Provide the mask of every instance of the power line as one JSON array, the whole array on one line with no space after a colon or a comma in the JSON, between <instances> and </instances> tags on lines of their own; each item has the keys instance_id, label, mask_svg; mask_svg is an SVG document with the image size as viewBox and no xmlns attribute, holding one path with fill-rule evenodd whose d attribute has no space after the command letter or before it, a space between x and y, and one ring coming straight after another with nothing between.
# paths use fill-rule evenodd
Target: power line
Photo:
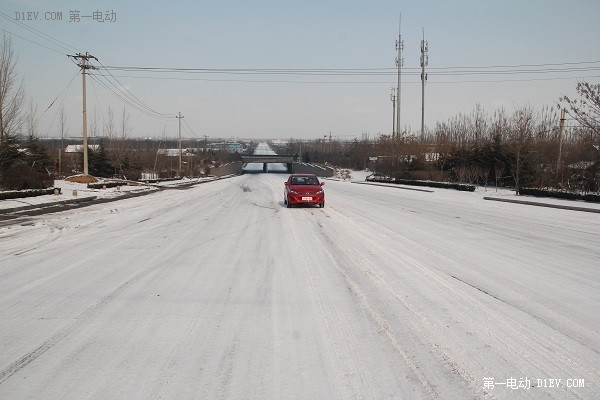
<instances>
[{"instance_id":1,"label":"power line","mask_svg":"<svg viewBox=\"0 0 600 400\"><path fill-rule=\"evenodd\" d=\"M64 53L60 51L47 46L39 43L32 40L16 34L7 30L4 28L2 28L2 31L11 35L19 38L45 48L51 51L55 52L59 54L64 55Z\"/></svg>"},{"instance_id":2,"label":"power line","mask_svg":"<svg viewBox=\"0 0 600 400\"><path fill-rule=\"evenodd\" d=\"M61 107L63 104L69 89L75 79L79 73L80 72L76 72L73 77L69 82L67 85L51 103L42 114L38 120L39 121L44 114L52 107L58 98L62 95L61 103ZM56 120L56 115L58 114L59 110L57 109L51 121L47 131L46 136L48 136L51 128L52 128L55 118Z\"/></svg>"},{"instance_id":3,"label":"power line","mask_svg":"<svg viewBox=\"0 0 600 400\"><path fill-rule=\"evenodd\" d=\"M126 97L124 97L120 91L116 91L106 83L98 78L98 74L88 74L92 79L102 86L108 91L125 103L134 109L150 117L151 117L163 120L174 118L173 117L169 117L164 114L158 114L150 112L136 104Z\"/></svg>"},{"instance_id":4,"label":"power line","mask_svg":"<svg viewBox=\"0 0 600 400\"><path fill-rule=\"evenodd\" d=\"M187 121L187 119L183 119L184 127L185 130L192 136L197 139L199 139L201 138L197 135L195 133Z\"/></svg>"},{"instance_id":5,"label":"power line","mask_svg":"<svg viewBox=\"0 0 600 400\"><path fill-rule=\"evenodd\" d=\"M394 68L343 68L329 69L325 68L313 69L294 68L290 69L268 68L181 68L159 67L146 67L124 66L105 66L104 68L108 70L135 71L177 72L178 73L220 73L243 74L317 74L321 73L326 74L330 73L345 74L354 74L373 73L378 71L384 73Z\"/></svg>"},{"instance_id":6,"label":"power line","mask_svg":"<svg viewBox=\"0 0 600 400\"><path fill-rule=\"evenodd\" d=\"M534 69L529 70L527 69L512 69L489 71L470 70L444 71L437 71L429 72L433 75L440 76L453 76L476 75L508 75L531 74L549 74L556 73L581 72L600 71L600 66L596 66L592 67L575 67L558 69L560 68Z\"/></svg>"},{"instance_id":7,"label":"power line","mask_svg":"<svg viewBox=\"0 0 600 400\"><path fill-rule=\"evenodd\" d=\"M122 78L140 79L161 80L190 81L213 82L229 82L252 83L279 83L302 84L387 84L395 83L391 81L372 80L368 81L355 81L341 80L332 81L322 80L318 81L294 80L262 80L240 79L222 79L200 78L170 77L158 76L115 75L115 77ZM491 83L514 82L523 82L544 81L581 79L596 78L600 77L596 75L568 77L534 78L516 79L474 80L448 81L441 81L437 80L429 83L436 84L477 83ZM410 84L421 84L420 78L419 81L403 81L403 83ZM410 74L413 76L420 76L420 74ZM96 73L95 75L101 75Z\"/></svg>"},{"instance_id":8,"label":"power line","mask_svg":"<svg viewBox=\"0 0 600 400\"><path fill-rule=\"evenodd\" d=\"M78 74L78 72L76 72L69 82L50 104L44 111L40 117L44 115L53 105L63 92L65 92L65 96L66 96L66 92L71 85L73 81Z\"/></svg>"},{"instance_id":9,"label":"power line","mask_svg":"<svg viewBox=\"0 0 600 400\"><path fill-rule=\"evenodd\" d=\"M125 91L129 98L131 99L151 113L164 117L172 117L172 114L167 114L156 111L144 103L136 96L124 85L116 79L111 72L107 70L109 76L119 85L115 87L121 91L121 92ZM106 70L103 64L99 61L97 62ZM106 78L106 75L99 75Z\"/></svg>"},{"instance_id":10,"label":"power line","mask_svg":"<svg viewBox=\"0 0 600 400\"><path fill-rule=\"evenodd\" d=\"M456 84L479 83L495 83L518 82L530 82L543 81L566 80L584 80L590 78L600 78L600 75L592 75L584 77L580 76L574 77L565 77L543 78L538 78L516 79L508 79L486 80L473 80L451 81L440 81L430 82L428 83L441 84Z\"/></svg>"},{"instance_id":11,"label":"power line","mask_svg":"<svg viewBox=\"0 0 600 400\"><path fill-rule=\"evenodd\" d=\"M8 20L18 26L43 39L48 41L61 48L62 48L68 52L80 52L79 49L51 36L40 31L12 18L6 14L0 11L0 17ZM26 38L20 37L23 39L47 48L54 51L65 54L54 49L51 49L43 45ZM15 35L19 37L21 36Z\"/></svg>"},{"instance_id":12,"label":"power line","mask_svg":"<svg viewBox=\"0 0 600 400\"><path fill-rule=\"evenodd\" d=\"M97 92L93 83L93 81L91 81L91 86L95 96L97 106L100 107L100 101ZM103 131L106 126L106 121L104 117L104 114L101 108L100 109L100 115L102 119L102 125ZM94 112L96 112L96 106L94 109ZM94 118L95 120L96 116L94 113ZM93 121L96 123L97 123L97 121Z\"/></svg>"},{"instance_id":13,"label":"power line","mask_svg":"<svg viewBox=\"0 0 600 400\"><path fill-rule=\"evenodd\" d=\"M108 70L109 77L101 75L106 79L107 83L115 88L119 92L130 100L126 100L121 96L117 95L115 91L104 85L107 90L116 95L123 101L140 111L140 108L145 109L147 115L162 118L172 117L172 115L161 113L148 106L130 91L115 78ZM40 31L14 19L0 11L0 17L8 20L20 27L49 42L53 45L70 52L77 49L73 46ZM30 39L8 31L2 27L2 30L12 35L57 53L64 54L63 52L56 49ZM89 65L90 69L97 69L99 68ZM111 82L109 78L112 78L117 85ZM101 66L104 67L100 61L96 59ZM103 83L97 80L101 85ZM135 103L138 107L134 106Z\"/></svg>"},{"instance_id":14,"label":"power line","mask_svg":"<svg viewBox=\"0 0 600 400\"><path fill-rule=\"evenodd\" d=\"M574 62L552 63L530 64L504 65L475 66L456 66L436 67L432 67L429 69L464 69L462 68L471 69L475 69L498 68L518 68L541 67L551 67L572 65L595 64L599 64L600 60L596 61L584 61Z\"/></svg>"},{"instance_id":15,"label":"power line","mask_svg":"<svg viewBox=\"0 0 600 400\"><path fill-rule=\"evenodd\" d=\"M111 81L108 77L102 74L90 74L91 77L114 95L137 110L143 112L147 115L159 118L165 118L168 114L162 114L155 111L146 105L128 91L120 82L116 81L117 85ZM103 80L99 78L105 78Z\"/></svg>"},{"instance_id":16,"label":"power line","mask_svg":"<svg viewBox=\"0 0 600 400\"><path fill-rule=\"evenodd\" d=\"M326 76L380 76L393 75L397 74L397 68L292 68L287 69L279 68L182 68L160 67L112 66L103 66L104 69L131 72L146 72L190 74L254 75L275 75ZM584 61L580 62L508 65L433 67L428 69L437 75L505 74L536 73L553 73L572 72L593 71L600 70L600 61ZM422 72L420 67L410 68L404 68L409 74L418 75Z\"/></svg>"}]
</instances>

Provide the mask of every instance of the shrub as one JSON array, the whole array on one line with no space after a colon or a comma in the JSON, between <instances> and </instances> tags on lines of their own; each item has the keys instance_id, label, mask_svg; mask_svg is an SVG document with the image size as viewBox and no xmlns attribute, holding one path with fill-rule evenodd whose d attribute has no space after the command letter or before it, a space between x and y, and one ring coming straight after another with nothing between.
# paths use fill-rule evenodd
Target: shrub
<instances>
[{"instance_id":1,"label":"shrub","mask_svg":"<svg viewBox=\"0 0 600 400\"><path fill-rule=\"evenodd\" d=\"M421 186L439 188L449 189L453 189L461 191L467 191L471 192L475 191L476 186L467 184L455 183L444 182L428 181L417 180L401 179L386 179L372 178L368 181L400 184L415 186Z\"/></svg>"},{"instance_id":2,"label":"shrub","mask_svg":"<svg viewBox=\"0 0 600 400\"><path fill-rule=\"evenodd\" d=\"M46 189L36 189L20 190L16 190L0 192L0 200L14 199L18 198L33 197L52 194L54 193L55 188L50 188Z\"/></svg>"},{"instance_id":3,"label":"shrub","mask_svg":"<svg viewBox=\"0 0 600 400\"><path fill-rule=\"evenodd\" d=\"M95 189L99 189L116 187L120 186L127 185L127 182L119 181L110 181L112 182L108 182L88 183L87 186L88 188Z\"/></svg>"},{"instance_id":4,"label":"shrub","mask_svg":"<svg viewBox=\"0 0 600 400\"><path fill-rule=\"evenodd\" d=\"M20 162L16 162L4 172L4 180L3 185L5 189L12 190L35 189L43 189L48 188L54 185L54 179L45 171L41 172L29 165Z\"/></svg>"},{"instance_id":5,"label":"shrub","mask_svg":"<svg viewBox=\"0 0 600 400\"><path fill-rule=\"evenodd\" d=\"M532 188L522 188L520 192L521 195L528 195L538 197L546 197L563 199L572 200L582 200L590 202L596 202L600 203L600 194L585 194L574 192L560 191L544 189Z\"/></svg>"}]
</instances>

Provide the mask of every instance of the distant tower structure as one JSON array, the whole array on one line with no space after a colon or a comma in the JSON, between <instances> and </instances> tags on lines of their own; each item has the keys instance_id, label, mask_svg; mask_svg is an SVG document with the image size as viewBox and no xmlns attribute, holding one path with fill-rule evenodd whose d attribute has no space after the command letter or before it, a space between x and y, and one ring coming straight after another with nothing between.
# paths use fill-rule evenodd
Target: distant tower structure
<instances>
[{"instance_id":1,"label":"distant tower structure","mask_svg":"<svg viewBox=\"0 0 600 400\"><path fill-rule=\"evenodd\" d=\"M425 140L424 127L424 117L425 99L424 101L425 93L425 84L427 80L427 73L425 73L425 68L428 64L428 42L424 38L424 27L423 29L423 38L421 42L421 52L420 63L422 70L421 74L422 88L422 98L421 133L421 141Z\"/></svg>"},{"instance_id":2,"label":"distant tower structure","mask_svg":"<svg viewBox=\"0 0 600 400\"><path fill-rule=\"evenodd\" d=\"M396 102L396 124L395 133L401 133L401 70L404 63L402 56L402 51L404 48L404 43L401 37L401 15L400 13L399 22L399 34L396 43L397 56L395 61L397 68L397 79Z\"/></svg>"}]
</instances>

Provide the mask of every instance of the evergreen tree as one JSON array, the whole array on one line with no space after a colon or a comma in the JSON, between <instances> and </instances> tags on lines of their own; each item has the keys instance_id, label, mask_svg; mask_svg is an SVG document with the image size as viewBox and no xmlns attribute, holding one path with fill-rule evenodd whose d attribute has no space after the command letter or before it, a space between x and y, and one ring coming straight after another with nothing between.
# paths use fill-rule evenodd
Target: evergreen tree
<instances>
[{"instance_id":1,"label":"evergreen tree","mask_svg":"<svg viewBox=\"0 0 600 400\"><path fill-rule=\"evenodd\" d=\"M40 143L38 138L34 135L30 134L27 141L25 145L26 149L25 156L25 162L36 170L39 174L48 174L53 167L52 162L46 151L46 148Z\"/></svg>"},{"instance_id":2,"label":"evergreen tree","mask_svg":"<svg viewBox=\"0 0 600 400\"><path fill-rule=\"evenodd\" d=\"M8 190L8 173L19 158L20 155L18 150L19 144L15 136L14 135L4 134L4 140L0 142L0 187Z\"/></svg>"},{"instance_id":3,"label":"evergreen tree","mask_svg":"<svg viewBox=\"0 0 600 400\"><path fill-rule=\"evenodd\" d=\"M88 147L88 164L89 174L98 177L111 177L113 174L113 169L109 161L109 157L103 142L101 141L97 150L94 150Z\"/></svg>"}]
</instances>

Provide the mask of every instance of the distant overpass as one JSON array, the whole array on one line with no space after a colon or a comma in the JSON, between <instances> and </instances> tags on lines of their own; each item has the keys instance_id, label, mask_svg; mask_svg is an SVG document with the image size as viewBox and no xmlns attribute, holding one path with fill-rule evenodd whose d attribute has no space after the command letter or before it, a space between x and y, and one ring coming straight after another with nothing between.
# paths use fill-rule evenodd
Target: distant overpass
<instances>
[{"instance_id":1,"label":"distant overpass","mask_svg":"<svg viewBox=\"0 0 600 400\"><path fill-rule=\"evenodd\" d=\"M291 173L293 169L294 157L289 155L275 155L277 154L259 155L255 154L253 155L242 156L242 163L258 163L263 164L263 172L267 172L267 165L275 163L278 164L285 164L288 172Z\"/></svg>"},{"instance_id":2,"label":"distant overpass","mask_svg":"<svg viewBox=\"0 0 600 400\"><path fill-rule=\"evenodd\" d=\"M249 155L245 156L242 156L242 163L262 163L266 164L271 163L277 163L290 164L294 162L294 157L290 155Z\"/></svg>"},{"instance_id":3,"label":"distant overpass","mask_svg":"<svg viewBox=\"0 0 600 400\"><path fill-rule=\"evenodd\" d=\"M333 177L334 169L330 167L295 161L293 156L289 155L244 155L241 162L235 162L227 164L211 169L211 174L218 176L247 173L268 172L266 165L272 163L285 164L288 173L299 173L314 174L320 177ZM259 163L263 164L262 170L254 171L243 170L243 166L248 163Z\"/></svg>"}]
</instances>

